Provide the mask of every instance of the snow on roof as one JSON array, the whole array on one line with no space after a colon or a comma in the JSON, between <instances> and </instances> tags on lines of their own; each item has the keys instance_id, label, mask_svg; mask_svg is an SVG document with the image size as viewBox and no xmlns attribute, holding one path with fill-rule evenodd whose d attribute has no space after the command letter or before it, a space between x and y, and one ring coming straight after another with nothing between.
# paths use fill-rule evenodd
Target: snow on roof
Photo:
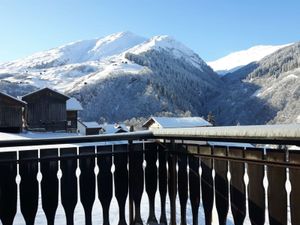
<instances>
[{"instance_id":1,"label":"snow on roof","mask_svg":"<svg viewBox=\"0 0 300 225\"><path fill-rule=\"evenodd\" d=\"M94 121L90 122L84 122L80 121L80 123L81 123L87 128L99 128L100 130L101 127L98 123Z\"/></svg>"},{"instance_id":2,"label":"snow on roof","mask_svg":"<svg viewBox=\"0 0 300 225\"><path fill-rule=\"evenodd\" d=\"M54 92L66 98L67 99L71 98L70 97L60 92L47 87L43 88L42 88L35 91L29 93L23 96L22 95L22 99L32 95L40 92L46 90L50 90L48 91Z\"/></svg>"},{"instance_id":3,"label":"snow on roof","mask_svg":"<svg viewBox=\"0 0 300 225\"><path fill-rule=\"evenodd\" d=\"M120 131L128 132L128 130L125 124L105 124L100 126L102 127L104 131L103 133L106 134L111 134L116 133Z\"/></svg>"},{"instance_id":4,"label":"snow on roof","mask_svg":"<svg viewBox=\"0 0 300 225\"><path fill-rule=\"evenodd\" d=\"M77 133L73 133L55 132L30 132L14 133L10 133L0 132L0 140L14 140L33 139L37 139L48 138L52 138L67 137L78 136L78 134Z\"/></svg>"},{"instance_id":5,"label":"snow on roof","mask_svg":"<svg viewBox=\"0 0 300 225\"><path fill-rule=\"evenodd\" d=\"M27 103L23 101L8 94L3 92L0 92L0 95L2 95L15 101L18 101L16 102L23 104L21 105L26 105Z\"/></svg>"},{"instance_id":6,"label":"snow on roof","mask_svg":"<svg viewBox=\"0 0 300 225\"><path fill-rule=\"evenodd\" d=\"M66 106L67 111L76 111L83 110L83 109L80 103L77 99L73 98L70 98L68 101L67 99Z\"/></svg>"},{"instance_id":7,"label":"snow on roof","mask_svg":"<svg viewBox=\"0 0 300 225\"><path fill-rule=\"evenodd\" d=\"M188 128L195 127L212 126L212 124L200 117L152 117L142 125L144 126L142 127L149 127L151 124L156 122L157 123L163 128Z\"/></svg>"}]
</instances>

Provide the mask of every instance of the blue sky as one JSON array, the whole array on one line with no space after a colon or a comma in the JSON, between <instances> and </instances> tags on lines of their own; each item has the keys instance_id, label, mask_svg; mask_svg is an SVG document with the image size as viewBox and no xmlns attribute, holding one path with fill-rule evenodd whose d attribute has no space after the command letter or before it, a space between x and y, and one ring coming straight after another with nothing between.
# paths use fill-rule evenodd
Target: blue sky
<instances>
[{"instance_id":1,"label":"blue sky","mask_svg":"<svg viewBox=\"0 0 300 225\"><path fill-rule=\"evenodd\" d=\"M0 62L21 58L38 51L46 50L72 41L95 38L122 31L129 31L147 37L162 34L167 34L182 42L195 51L206 61L214 60L231 52L248 48L254 45L265 44L282 44L300 41L300 0L251 0L129 0L125 1L117 0L13 0L0 0Z\"/></svg>"}]
</instances>

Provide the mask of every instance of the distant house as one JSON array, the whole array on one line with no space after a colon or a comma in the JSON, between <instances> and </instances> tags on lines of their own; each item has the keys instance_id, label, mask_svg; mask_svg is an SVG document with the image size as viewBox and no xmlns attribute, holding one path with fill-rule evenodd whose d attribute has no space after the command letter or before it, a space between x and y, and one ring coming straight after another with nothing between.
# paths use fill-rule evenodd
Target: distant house
<instances>
[{"instance_id":1,"label":"distant house","mask_svg":"<svg viewBox=\"0 0 300 225\"><path fill-rule=\"evenodd\" d=\"M128 132L128 130L125 124L121 124L115 123L117 124L107 124L101 125L101 128L100 133L102 134L106 134L123 133Z\"/></svg>"},{"instance_id":2,"label":"distant house","mask_svg":"<svg viewBox=\"0 0 300 225\"><path fill-rule=\"evenodd\" d=\"M78 120L77 124L78 128L78 133L80 133L82 135L96 135L100 133L101 127L98 123L93 121L94 122L85 122Z\"/></svg>"},{"instance_id":3,"label":"distant house","mask_svg":"<svg viewBox=\"0 0 300 225\"><path fill-rule=\"evenodd\" d=\"M152 117L144 123L142 127L146 128L150 130L154 129L169 128L188 128L203 127L212 126L212 124L200 117Z\"/></svg>"},{"instance_id":4,"label":"distant house","mask_svg":"<svg viewBox=\"0 0 300 225\"><path fill-rule=\"evenodd\" d=\"M26 103L22 101L7 94L0 92L0 131L5 132L11 132L15 133L20 132L22 131L23 123L23 114L25 109Z\"/></svg>"},{"instance_id":5,"label":"distant house","mask_svg":"<svg viewBox=\"0 0 300 225\"><path fill-rule=\"evenodd\" d=\"M77 132L77 128L78 112L82 110L84 110L83 109L80 103L77 99L73 98L71 98L66 102L67 120L67 128L68 132L72 132L73 133Z\"/></svg>"},{"instance_id":6,"label":"distant house","mask_svg":"<svg viewBox=\"0 0 300 225\"><path fill-rule=\"evenodd\" d=\"M45 88L28 94L22 97L22 100L27 103L27 109L26 118L28 129L32 130L47 131L59 131L66 130L67 124L66 101L70 98L63 94L48 88Z\"/></svg>"}]
</instances>

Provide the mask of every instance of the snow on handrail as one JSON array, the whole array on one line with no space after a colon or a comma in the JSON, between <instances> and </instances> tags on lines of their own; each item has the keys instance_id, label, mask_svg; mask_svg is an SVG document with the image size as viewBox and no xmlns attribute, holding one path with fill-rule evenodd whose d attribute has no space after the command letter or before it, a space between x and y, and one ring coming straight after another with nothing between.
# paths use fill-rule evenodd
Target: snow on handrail
<instances>
[{"instance_id":1,"label":"snow on handrail","mask_svg":"<svg viewBox=\"0 0 300 225\"><path fill-rule=\"evenodd\" d=\"M285 125L271 125L237 126L208 127L192 128L180 128L158 129L152 130L153 134L156 138L171 138L187 139L210 140L221 141L246 142L257 143L290 144L300 144L300 124L287 124Z\"/></svg>"},{"instance_id":2,"label":"snow on handrail","mask_svg":"<svg viewBox=\"0 0 300 225\"><path fill-rule=\"evenodd\" d=\"M112 134L93 135L85 136L78 136L66 137L44 138L23 139L11 140L7 140L1 141L0 139L0 147L9 147L26 146L41 145L64 144L87 143L99 142L116 141L135 140L144 139L148 139L153 138L153 136L152 132L148 131L139 131L135 132L122 133Z\"/></svg>"},{"instance_id":3,"label":"snow on handrail","mask_svg":"<svg viewBox=\"0 0 300 225\"><path fill-rule=\"evenodd\" d=\"M234 126L212 127L190 128L177 128L155 129L147 131L140 131L124 133L100 135L83 136L51 138L28 139L14 140L0 140L0 147L8 147L27 146L36 145L67 144L82 143L95 142L118 141L149 139L169 139L192 140L217 141L228 142L235 142L265 144L263 143L273 144L300 145L300 124L290 124L286 125L266 125L244 126Z\"/></svg>"}]
</instances>

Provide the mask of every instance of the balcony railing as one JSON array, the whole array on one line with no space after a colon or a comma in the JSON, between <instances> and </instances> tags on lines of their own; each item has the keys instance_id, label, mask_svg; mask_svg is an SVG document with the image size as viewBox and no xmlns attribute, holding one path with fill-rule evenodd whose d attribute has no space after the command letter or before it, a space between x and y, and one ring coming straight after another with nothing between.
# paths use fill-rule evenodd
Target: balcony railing
<instances>
[{"instance_id":1,"label":"balcony railing","mask_svg":"<svg viewBox=\"0 0 300 225\"><path fill-rule=\"evenodd\" d=\"M66 225L75 224L77 202L82 203L85 225L95 224L92 215L95 201L100 201L102 210L101 220L104 225L111 224L112 218L118 217L118 225L133 224L199 224L199 221L205 220L205 224L212 224L214 207L216 209L218 224L226 224L228 213L232 213L233 223L238 225L246 222L257 225L266 224L300 224L300 151L285 148L274 149L269 145L296 145L300 146L300 126L267 126L184 129L166 129L154 131L135 132L123 134L47 139L33 139L0 141L0 219L3 225L17 224L16 214L21 214L27 225L34 224L40 203L48 225L62 223L55 220L59 204L64 210ZM147 218L142 218L141 211L145 210L141 204L142 196L146 193L148 197ZM118 215L112 212L112 203L116 198ZM239 144L233 146L232 142L253 143L254 146ZM204 218L199 218L200 207L204 213Z\"/></svg>"}]
</instances>

